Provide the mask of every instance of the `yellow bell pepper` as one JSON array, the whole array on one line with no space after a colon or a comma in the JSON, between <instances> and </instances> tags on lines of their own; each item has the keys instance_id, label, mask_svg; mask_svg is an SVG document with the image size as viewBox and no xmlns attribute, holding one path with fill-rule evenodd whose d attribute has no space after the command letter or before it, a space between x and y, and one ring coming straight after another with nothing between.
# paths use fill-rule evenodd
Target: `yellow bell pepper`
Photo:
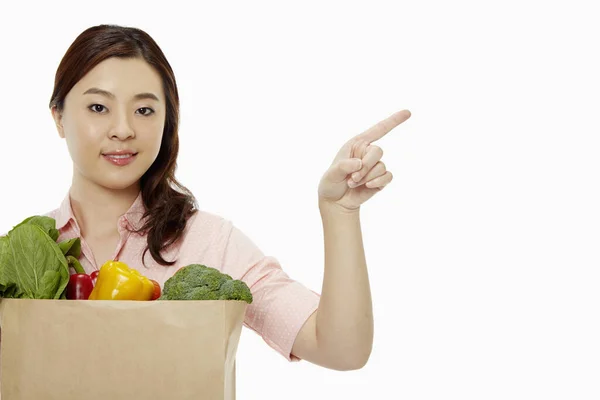
<instances>
[{"instance_id":1,"label":"yellow bell pepper","mask_svg":"<svg viewBox=\"0 0 600 400\"><path fill-rule=\"evenodd\" d=\"M89 296L89 300L150 300L153 296L155 287L151 280L147 278L134 269L129 268L125 263L117 261L108 261L100 268L94 288Z\"/></svg>"}]
</instances>

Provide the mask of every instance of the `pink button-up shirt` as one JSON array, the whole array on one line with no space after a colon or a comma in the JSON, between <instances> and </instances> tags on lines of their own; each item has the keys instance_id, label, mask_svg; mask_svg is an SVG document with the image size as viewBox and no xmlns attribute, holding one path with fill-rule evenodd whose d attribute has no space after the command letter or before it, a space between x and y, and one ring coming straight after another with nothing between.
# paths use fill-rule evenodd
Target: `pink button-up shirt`
<instances>
[{"instance_id":1,"label":"pink button-up shirt","mask_svg":"<svg viewBox=\"0 0 600 400\"><path fill-rule=\"evenodd\" d=\"M146 244L146 237L129 231L128 227L135 229L141 228L141 219L145 210L140 193L128 211L118 219L118 229L120 238L112 259L124 262L130 267L136 269L149 278L158 281L161 285L181 267L194 263L201 264L215 268L235 279L243 280L249 287L253 295L253 303L247 307L244 325L259 334L267 344L281 354L289 361L300 361L291 352L296 336L306 321L318 307L320 295L288 277L274 257L265 256L251 240L228 220L200 209L188 220L182 239L162 253L164 259L177 262L172 266L159 265L146 251L145 261L146 267L142 263L142 257ZM69 192L60 207L45 215L56 219L56 228L60 232L59 241L80 237L82 247L80 262L87 274L99 268L106 260L97 260L100 265L96 264L90 248L81 236L79 227L72 210Z\"/></svg>"}]
</instances>

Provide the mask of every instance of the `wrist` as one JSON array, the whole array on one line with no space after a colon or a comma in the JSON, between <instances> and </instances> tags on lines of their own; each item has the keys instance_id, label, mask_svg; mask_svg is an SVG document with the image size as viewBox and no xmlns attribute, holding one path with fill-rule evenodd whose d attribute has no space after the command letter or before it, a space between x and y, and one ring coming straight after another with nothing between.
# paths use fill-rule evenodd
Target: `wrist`
<instances>
[{"instance_id":1,"label":"wrist","mask_svg":"<svg viewBox=\"0 0 600 400\"><path fill-rule=\"evenodd\" d=\"M358 216L360 213L360 207L350 209L339 204L335 202L329 201L323 199L319 199L319 209L322 216L338 216L347 217Z\"/></svg>"}]
</instances>

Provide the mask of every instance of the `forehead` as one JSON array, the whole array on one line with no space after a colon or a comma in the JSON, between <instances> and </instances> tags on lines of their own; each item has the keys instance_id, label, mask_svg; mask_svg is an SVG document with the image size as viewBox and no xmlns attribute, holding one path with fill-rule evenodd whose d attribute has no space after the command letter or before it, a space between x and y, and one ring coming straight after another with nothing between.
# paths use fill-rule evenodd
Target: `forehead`
<instances>
[{"instance_id":1,"label":"forehead","mask_svg":"<svg viewBox=\"0 0 600 400\"><path fill-rule=\"evenodd\" d=\"M77 96L82 96L87 89L94 87L114 93L117 99L126 100L139 93L146 92L151 92L157 95L162 102L164 98L162 87L162 80L160 74L144 60L139 58L127 59L113 57L103 61L97 65L91 70L72 88L71 93Z\"/></svg>"}]
</instances>

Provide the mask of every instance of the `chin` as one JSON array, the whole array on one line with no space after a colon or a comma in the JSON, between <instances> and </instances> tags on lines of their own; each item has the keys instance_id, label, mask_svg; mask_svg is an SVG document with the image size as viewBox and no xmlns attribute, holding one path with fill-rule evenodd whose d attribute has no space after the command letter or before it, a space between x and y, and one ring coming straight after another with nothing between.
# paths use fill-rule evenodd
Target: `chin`
<instances>
[{"instance_id":1,"label":"chin","mask_svg":"<svg viewBox=\"0 0 600 400\"><path fill-rule=\"evenodd\" d=\"M115 174L113 175L103 176L96 180L97 184L106 188L113 190L122 190L130 188L135 185L138 185L141 177L137 174L134 176L127 176L130 174Z\"/></svg>"},{"instance_id":2,"label":"chin","mask_svg":"<svg viewBox=\"0 0 600 400\"><path fill-rule=\"evenodd\" d=\"M132 164L121 167L117 167L109 165L104 161L99 165L85 165L85 168L79 169L80 173L86 180L94 182L97 185L112 190L122 190L129 189L134 185L138 186L143 175L151 166L146 159L137 159Z\"/></svg>"}]
</instances>

